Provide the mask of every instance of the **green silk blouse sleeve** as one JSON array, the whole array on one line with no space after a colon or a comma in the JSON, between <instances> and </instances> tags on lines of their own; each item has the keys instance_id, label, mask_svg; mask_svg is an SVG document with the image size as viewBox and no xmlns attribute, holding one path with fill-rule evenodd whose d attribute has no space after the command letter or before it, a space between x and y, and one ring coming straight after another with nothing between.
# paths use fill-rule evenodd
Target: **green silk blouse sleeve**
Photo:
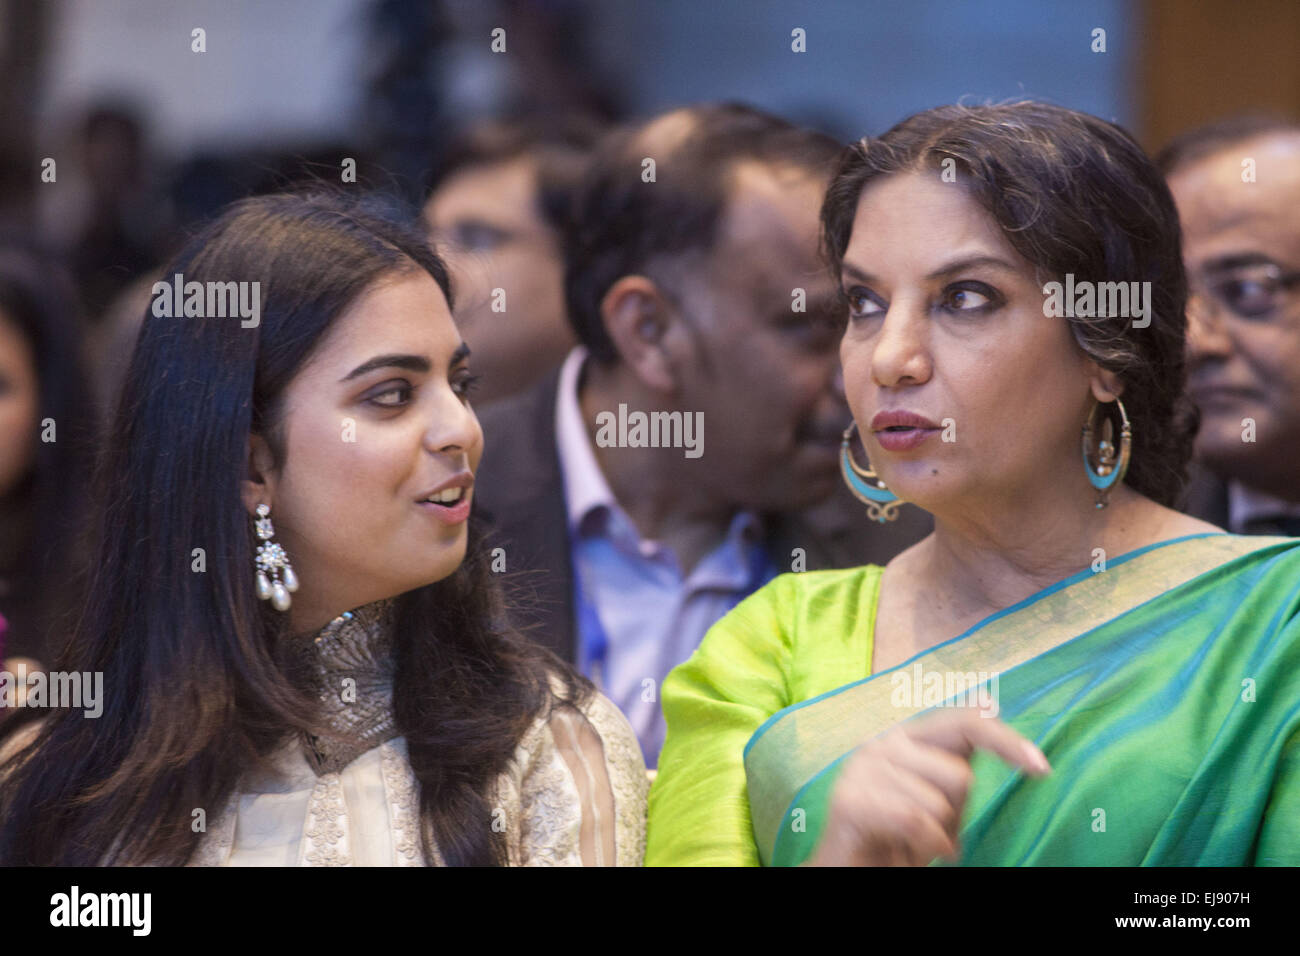
<instances>
[{"instance_id":1,"label":"green silk blouse sleeve","mask_svg":"<svg viewBox=\"0 0 1300 956\"><path fill-rule=\"evenodd\" d=\"M668 733L649 801L647 865L760 865L752 828L743 750L757 729L776 712L869 674L881 567L871 566L783 574L747 598L711 628L692 657L669 674L661 688Z\"/></svg>"},{"instance_id":2,"label":"green silk blouse sleeve","mask_svg":"<svg viewBox=\"0 0 1300 956\"><path fill-rule=\"evenodd\" d=\"M711 628L692 657L669 674L661 689L668 732L649 800L649 822L646 865L760 865L752 832L743 759L744 745L766 718L790 703L786 675L791 652L785 610L787 593L797 575L782 574L739 604Z\"/></svg>"}]
</instances>

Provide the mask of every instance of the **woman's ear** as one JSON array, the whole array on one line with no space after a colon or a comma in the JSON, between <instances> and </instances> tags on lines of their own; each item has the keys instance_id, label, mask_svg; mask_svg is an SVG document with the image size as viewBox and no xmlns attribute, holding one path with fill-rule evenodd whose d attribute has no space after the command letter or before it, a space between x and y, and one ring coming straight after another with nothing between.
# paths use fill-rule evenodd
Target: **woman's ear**
<instances>
[{"instance_id":1,"label":"woman's ear","mask_svg":"<svg viewBox=\"0 0 1300 956\"><path fill-rule=\"evenodd\" d=\"M241 483L241 498L244 506L250 515L254 515L258 505L263 503L269 506L273 504L275 485L273 457L266 441L260 435L252 434L249 440L248 471Z\"/></svg>"},{"instance_id":2,"label":"woman's ear","mask_svg":"<svg viewBox=\"0 0 1300 956\"><path fill-rule=\"evenodd\" d=\"M1110 402L1121 396L1123 391L1123 384L1118 375L1097 365L1095 362L1089 361L1089 377L1092 394L1097 401L1103 403Z\"/></svg>"}]
</instances>

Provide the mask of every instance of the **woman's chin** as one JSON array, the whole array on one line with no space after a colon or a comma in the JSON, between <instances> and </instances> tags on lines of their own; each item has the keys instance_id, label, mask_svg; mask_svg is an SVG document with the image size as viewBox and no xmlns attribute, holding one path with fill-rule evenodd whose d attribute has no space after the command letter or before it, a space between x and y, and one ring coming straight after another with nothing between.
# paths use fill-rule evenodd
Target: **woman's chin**
<instances>
[{"instance_id":1,"label":"woman's chin","mask_svg":"<svg viewBox=\"0 0 1300 956\"><path fill-rule=\"evenodd\" d=\"M960 497L955 491L948 480L941 480L933 473L937 470L932 466L926 466L923 473L911 473L910 469L906 472L894 475L893 480L884 477L886 485L901 501L933 514L953 507L954 500Z\"/></svg>"},{"instance_id":2,"label":"woman's chin","mask_svg":"<svg viewBox=\"0 0 1300 956\"><path fill-rule=\"evenodd\" d=\"M447 553L439 555L438 560L427 566L424 584L436 583L453 575L463 564L465 553L464 543L462 541L459 547L448 549Z\"/></svg>"},{"instance_id":3,"label":"woman's chin","mask_svg":"<svg viewBox=\"0 0 1300 956\"><path fill-rule=\"evenodd\" d=\"M414 561L403 564L398 558L393 560L388 571L399 570L404 572L400 578L389 578L383 581L376 581L374 587L366 589L375 596L372 600L397 597L444 580L454 574L461 565L463 561L444 554L435 562L425 562L417 568Z\"/></svg>"}]
</instances>

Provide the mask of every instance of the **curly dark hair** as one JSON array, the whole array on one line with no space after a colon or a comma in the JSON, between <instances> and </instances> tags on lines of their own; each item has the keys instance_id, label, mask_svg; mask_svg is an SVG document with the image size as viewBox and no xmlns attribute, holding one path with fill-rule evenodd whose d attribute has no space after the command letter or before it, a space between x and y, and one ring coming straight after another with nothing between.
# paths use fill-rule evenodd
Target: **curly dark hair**
<instances>
[{"instance_id":1,"label":"curly dark hair","mask_svg":"<svg viewBox=\"0 0 1300 956\"><path fill-rule=\"evenodd\" d=\"M943 170L945 160L954 160L957 180L995 221L1011 245L1050 281L1072 273L1077 282L1151 282L1151 315L1148 327L1132 327L1128 318L1116 316L1068 317L1076 342L1099 366L1118 375L1133 431L1132 459L1124 481L1138 492L1171 507L1180 503L1199 418L1185 391L1186 282L1177 209L1163 176L1132 136L1117 125L1075 110L1031 100L1000 104L942 106L911 116L877 138L865 138L844 149L821 210L823 251L838 281L861 193L869 182L892 174L923 169Z\"/></svg>"}]
</instances>

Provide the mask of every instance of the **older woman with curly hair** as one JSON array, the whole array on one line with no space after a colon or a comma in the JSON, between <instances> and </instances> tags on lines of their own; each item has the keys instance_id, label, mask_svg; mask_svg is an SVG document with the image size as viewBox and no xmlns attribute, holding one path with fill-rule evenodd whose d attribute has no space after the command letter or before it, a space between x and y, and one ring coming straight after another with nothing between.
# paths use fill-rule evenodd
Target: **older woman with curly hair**
<instances>
[{"instance_id":1,"label":"older woman with curly hair","mask_svg":"<svg viewBox=\"0 0 1300 956\"><path fill-rule=\"evenodd\" d=\"M888 519L905 500L935 515L935 532L885 565L780 576L721 620L662 687L668 732L650 807L648 863L827 864L1235 865L1300 863L1300 541L1236 536L1176 511L1196 425L1184 399L1185 282L1177 214L1160 174L1127 132L1107 122L1062 107L1024 103L932 109L847 149L823 205L824 240L849 313L841 350L846 391L862 444L845 432L843 476L877 519Z\"/></svg>"}]
</instances>

